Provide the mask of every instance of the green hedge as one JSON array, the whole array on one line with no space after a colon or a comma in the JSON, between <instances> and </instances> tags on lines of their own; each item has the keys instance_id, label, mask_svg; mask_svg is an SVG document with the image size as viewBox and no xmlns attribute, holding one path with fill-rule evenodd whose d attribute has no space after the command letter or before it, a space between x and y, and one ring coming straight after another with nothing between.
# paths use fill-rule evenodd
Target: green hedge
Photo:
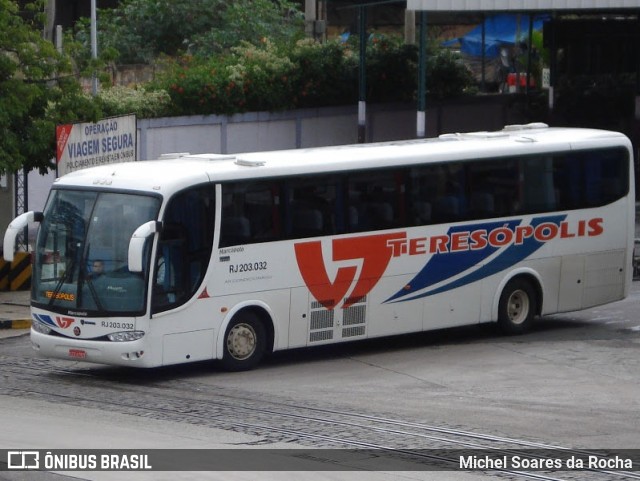
<instances>
[{"instance_id":1,"label":"green hedge","mask_svg":"<svg viewBox=\"0 0 640 481\"><path fill-rule=\"evenodd\" d=\"M135 95L148 98L139 102L139 108L130 102L111 101L104 108L111 115L134 111L139 117L162 116L224 114L228 115L251 111L272 111L354 104L358 99L358 85L359 51L357 43L334 41L319 43L308 39L300 41L292 48L277 46L264 38L258 47L247 43L232 49L230 53L207 59L185 56L167 61L154 81ZM417 87L417 50L415 46L404 45L400 39L392 37L371 36L367 48L367 101L374 103L415 100ZM462 95L471 89L473 82L470 74L454 55L444 50L430 49L427 67L427 93L433 98L441 99ZM115 97L126 95L121 90Z\"/></svg>"}]
</instances>

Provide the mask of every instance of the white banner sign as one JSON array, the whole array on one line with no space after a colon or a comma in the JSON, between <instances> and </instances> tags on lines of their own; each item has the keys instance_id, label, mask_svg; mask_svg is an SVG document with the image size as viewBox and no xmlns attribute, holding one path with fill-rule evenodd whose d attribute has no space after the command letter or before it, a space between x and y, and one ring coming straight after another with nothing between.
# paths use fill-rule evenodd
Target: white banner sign
<instances>
[{"instance_id":1,"label":"white banner sign","mask_svg":"<svg viewBox=\"0 0 640 481\"><path fill-rule=\"evenodd\" d=\"M59 176L82 169L107 164L136 161L136 119L135 115L103 119L95 123L85 123L58 125L56 129L57 151L57 172Z\"/></svg>"}]
</instances>

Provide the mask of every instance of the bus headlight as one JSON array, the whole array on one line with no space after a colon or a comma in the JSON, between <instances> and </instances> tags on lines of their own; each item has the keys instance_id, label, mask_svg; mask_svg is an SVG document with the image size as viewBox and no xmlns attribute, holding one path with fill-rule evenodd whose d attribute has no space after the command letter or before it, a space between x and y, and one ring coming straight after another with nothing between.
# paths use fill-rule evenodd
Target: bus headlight
<instances>
[{"instance_id":1,"label":"bus headlight","mask_svg":"<svg viewBox=\"0 0 640 481\"><path fill-rule=\"evenodd\" d=\"M112 333L107 335L108 339L113 342L123 342L139 340L145 335L145 331L125 331L121 332Z\"/></svg>"},{"instance_id":2,"label":"bus headlight","mask_svg":"<svg viewBox=\"0 0 640 481\"><path fill-rule=\"evenodd\" d=\"M31 326L33 330L37 332L42 334L47 335L51 333L51 329L43 323L34 319L33 318Z\"/></svg>"}]
</instances>

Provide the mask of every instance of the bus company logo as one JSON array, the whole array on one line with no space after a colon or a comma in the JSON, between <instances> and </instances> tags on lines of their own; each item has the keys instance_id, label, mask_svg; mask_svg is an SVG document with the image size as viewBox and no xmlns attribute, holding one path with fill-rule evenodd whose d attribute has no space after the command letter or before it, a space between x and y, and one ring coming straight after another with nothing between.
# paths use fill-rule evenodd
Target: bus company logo
<instances>
[{"instance_id":1,"label":"bus company logo","mask_svg":"<svg viewBox=\"0 0 640 481\"><path fill-rule=\"evenodd\" d=\"M62 316L56 316L55 319L51 317L53 316L42 314L33 314L33 319L50 327L66 329L72 326L75 320L74 318Z\"/></svg>"},{"instance_id":2,"label":"bus company logo","mask_svg":"<svg viewBox=\"0 0 640 481\"><path fill-rule=\"evenodd\" d=\"M566 214L534 218L529 224L523 224L521 219L449 227L446 234L423 237L408 237L407 231L336 239L331 240L332 261L337 267L334 279L330 279L321 241L300 242L294 245L297 263L304 281L314 298L327 309L332 310L342 302L342 308L346 308L369 293L382 277L392 258L404 256L429 256L428 260L410 282L403 286L384 302L398 302L411 300L432 295L466 285L496 273L525 259L551 240L599 236L604 231L602 218L580 220L573 224L566 221Z\"/></svg>"},{"instance_id":3,"label":"bus company logo","mask_svg":"<svg viewBox=\"0 0 640 481\"><path fill-rule=\"evenodd\" d=\"M65 317L57 316L56 318L56 322L59 327L63 329L67 329L68 328L74 323L74 319L69 317Z\"/></svg>"},{"instance_id":4,"label":"bus company logo","mask_svg":"<svg viewBox=\"0 0 640 481\"><path fill-rule=\"evenodd\" d=\"M361 260L361 267L359 276L349 298L345 301L343 308L349 307L354 301L367 295L384 273L392 257L393 251L390 247L390 243L406 240L406 232L336 239L332 240L333 262ZM302 276L307 286L315 298L326 308L331 310L344 298L354 282L358 268L358 264L338 267L335 278L333 282L329 279L323 254L321 241L295 243L295 252L298 265Z\"/></svg>"}]
</instances>

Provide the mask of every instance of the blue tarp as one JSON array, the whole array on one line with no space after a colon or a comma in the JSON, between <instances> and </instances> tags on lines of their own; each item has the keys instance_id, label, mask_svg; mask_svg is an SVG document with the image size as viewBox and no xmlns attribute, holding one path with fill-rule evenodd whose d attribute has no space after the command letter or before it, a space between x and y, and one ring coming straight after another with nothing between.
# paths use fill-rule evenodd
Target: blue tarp
<instances>
[{"instance_id":1,"label":"blue tarp","mask_svg":"<svg viewBox=\"0 0 640 481\"><path fill-rule=\"evenodd\" d=\"M503 14L499 14L494 16L486 18L484 23L485 27L485 57L490 58L495 58L500 56L500 48L504 46L513 46L518 41L528 41L529 29L529 15ZM453 46L459 44L461 52L464 54L478 57L482 55L482 25L479 25L462 37L450 40L443 43L444 46ZM534 15L533 24L533 31L541 31L544 21L550 17L546 15Z\"/></svg>"}]
</instances>

